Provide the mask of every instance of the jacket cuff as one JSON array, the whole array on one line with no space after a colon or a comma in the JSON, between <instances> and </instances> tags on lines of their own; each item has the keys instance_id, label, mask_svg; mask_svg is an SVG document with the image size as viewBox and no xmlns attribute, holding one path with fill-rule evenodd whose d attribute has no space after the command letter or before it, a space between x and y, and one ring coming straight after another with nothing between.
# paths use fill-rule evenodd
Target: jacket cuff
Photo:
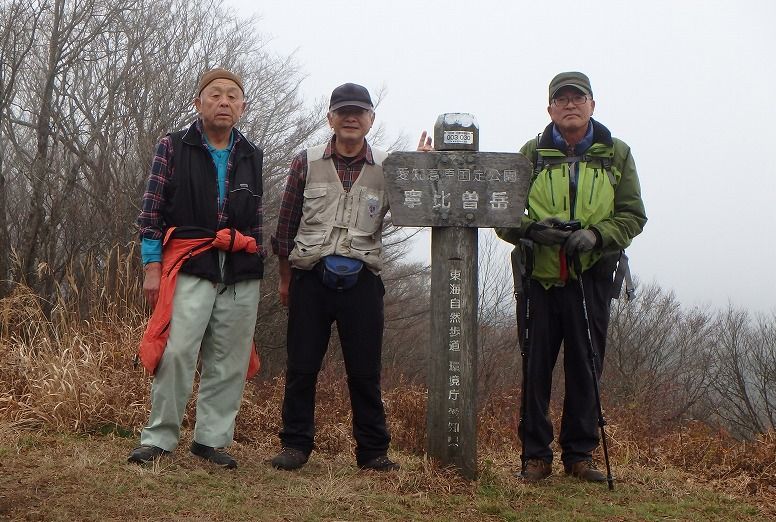
<instances>
[{"instance_id":1,"label":"jacket cuff","mask_svg":"<svg viewBox=\"0 0 776 522\"><path fill-rule=\"evenodd\" d=\"M590 230L595 234L596 238L594 248L601 248L603 242L602 237L600 233L596 228L592 227L591 226L589 230Z\"/></svg>"}]
</instances>

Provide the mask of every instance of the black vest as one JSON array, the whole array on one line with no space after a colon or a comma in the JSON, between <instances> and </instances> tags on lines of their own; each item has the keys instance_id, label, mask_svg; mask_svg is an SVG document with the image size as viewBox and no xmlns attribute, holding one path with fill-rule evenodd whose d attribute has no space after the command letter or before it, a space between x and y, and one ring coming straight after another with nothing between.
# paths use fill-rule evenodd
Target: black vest
<instances>
[{"instance_id":1,"label":"black vest","mask_svg":"<svg viewBox=\"0 0 776 522\"><path fill-rule=\"evenodd\" d=\"M217 171L210 153L202 143L202 136L194 123L186 130L169 134L173 150L173 164L167 167L173 174L164 187L164 206L162 210L165 226L180 226L197 227L213 231L218 227L218 206ZM232 169L227 173L229 193L226 197L228 220L226 226L237 230L246 235L250 235L251 227L255 224L257 208L262 204L263 189L261 176L264 153L241 135L234 142ZM260 255L241 252L226 253L223 281L218 264L218 250L211 249L188 260L181 266L181 272L229 285L244 280L263 278L263 260Z\"/></svg>"}]
</instances>

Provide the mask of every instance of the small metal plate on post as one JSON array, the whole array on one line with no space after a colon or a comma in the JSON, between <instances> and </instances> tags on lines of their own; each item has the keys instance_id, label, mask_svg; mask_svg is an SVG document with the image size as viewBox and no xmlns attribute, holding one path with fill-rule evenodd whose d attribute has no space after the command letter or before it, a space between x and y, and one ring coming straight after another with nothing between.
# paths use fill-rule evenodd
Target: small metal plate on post
<instances>
[{"instance_id":1,"label":"small metal plate on post","mask_svg":"<svg viewBox=\"0 0 776 522\"><path fill-rule=\"evenodd\" d=\"M466 113L445 113L438 117L434 127L434 142L436 150L442 150L446 151L455 150L462 150L479 151L479 127L476 119L472 114Z\"/></svg>"}]
</instances>

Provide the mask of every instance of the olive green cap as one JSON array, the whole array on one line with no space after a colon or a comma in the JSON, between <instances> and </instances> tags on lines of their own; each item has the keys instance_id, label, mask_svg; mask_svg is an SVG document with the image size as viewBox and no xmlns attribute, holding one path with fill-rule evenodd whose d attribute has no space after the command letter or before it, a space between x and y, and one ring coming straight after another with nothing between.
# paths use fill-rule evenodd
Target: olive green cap
<instances>
[{"instance_id":1,"label":"olive green cap","mask_svg":"<svg viewBox=\"0 0 776 522\"><path fill-rule=\"evenodd\" d=\"M559 90L564 87L574 87L586 95L592 95L592 90L589 78L581 72L572 71L570 72L562 72L556 75L549 84L549 100L551 101Z\"/></svg>"}]
</instances>

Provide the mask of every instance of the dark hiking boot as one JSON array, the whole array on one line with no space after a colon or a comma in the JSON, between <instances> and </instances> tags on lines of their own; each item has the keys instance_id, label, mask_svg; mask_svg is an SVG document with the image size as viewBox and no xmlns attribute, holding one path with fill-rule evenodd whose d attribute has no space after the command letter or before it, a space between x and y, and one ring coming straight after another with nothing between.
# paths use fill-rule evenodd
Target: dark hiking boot
<instances>
[{"instance_id":1,"label":"dark hiking boot","mask_svg":"<svg viewBox=\"0 0 776 522\"><path fill-rule=\"evenodd\" d=\"M219 448L215 448L200 444L195 441L193 441L190 450L193 455L204 459L212 463L227 469L234 469L238 466L236 460L224 450Z\"/></svg>"},{"instance_id":2,"label":"dark hiking boot","mask_svg":"<svg viewBox=\"0 0 776 522\"><path fill-rule=\"evenodd\" d=\"M524 463L522 471L519 476L524 480L528 482L537 482L550 476L551 472L551 463L545 461L541 459L529 459Z\"/></svg>"},{"instance_id":3,"label":"dark hiking boot","mask_svg":"<svg viewBox=\"0 0 776 522\"><path fill-rule=\"evenodd\" d=\"M301 468L308 460L308 455L297 449L284 447L271 461L271 464L273 468L289 471Z\"/></svg>"},{"instance_id":4,"label":"dark hiking boot","mask_svg":"<svg viewBox=\"0 0 776 522\"><path fill-rule=\"evenodd\" d=\"M598 482L605 482L607 479L605 474L596 468L591 460L581 460L583 461L578 461L571 464L564 464L565 473L585 481Z\"/></svg>"},{"instance_id":5,"label":"dark hiking boot","mask_svg":"<svg viewBox=\"0 0 776 522\"><path fill-rule=\"evenodd\" d=\"M358 467L364 470L371 470L383 472L400 470L400 465L390 460L386 455L382 455L372 459L363 464L360 464Z\"/></svg>"},{"instance_id":6,"label":"dark hiking boot","mask_svg":"<svg viewBox=\"0 0 776 522\"><path fill-rule=\"evenodd\" d=\"M170 452L158 447L150 445L141 445L132 450L127 460L128 463L133 463L141 465L149 463L154 461L165 455L168 455Z\"/></svg>"}]
</instances>

